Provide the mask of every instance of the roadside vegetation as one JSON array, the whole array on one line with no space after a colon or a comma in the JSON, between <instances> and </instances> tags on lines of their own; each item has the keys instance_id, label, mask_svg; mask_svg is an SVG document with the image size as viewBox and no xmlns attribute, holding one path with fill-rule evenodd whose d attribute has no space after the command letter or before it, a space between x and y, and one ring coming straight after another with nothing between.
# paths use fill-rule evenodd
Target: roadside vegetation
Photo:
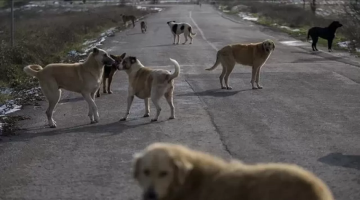
<instances>
[{"instance_id":1,"label":"roadside vegetation","mask_svg":"<svg viewBox=\"0 0 360 200\"><path fill-rule=\"evenodd\" d=\"M82 52L85 40L90 40L98 37L102 33L110 28L116 27L117 30L125 28L122 19L121 14L129 15L130 14L139 17L150 12L146 10L140 10L133 7L121 6L113 6L115 5L73 11L69 11L64 8L52 9L39 8L28 10L16 11L15 16L15 46L11 48L10 37L10 14L6 12L0 12L0 106L4 106L9 100L13 100L15 105L33 104L37 101L43 99L37 80L27 75L23 72L23 67L29 64L39 64L43 66L53 62L70 61L79 61L80 57L68 56L70 51ZM1 129L1 123L12 125L6 128L2 124L3 130L1 135L9 134L14 130L12 122L22 119L16 116L14 121L8 117L0 117L0 131Z\"/></svg>"},{"instance_id":2,"label":"roadside vegetation","mask_svg":"<svg viewBox=\"0 0 360 200\"><path fill-rule=\"evenodd\" d=\"M220 5L221 10L227 10L227 13L234 14L245 13L251 16L258 18L257 23L278 29L287 33L293 37L300 40L306 41L308 29L314 26L325 27L329 25L333 21L340 21L344 26L338 29L336 33L336 37L333 43L333 48L340 50L347 50L352 53L359 54L360 44L360 4L352 3L350 1L345 5L340 5L336 4L332 5L326 4L319 4L319 1L313 0L305 0L298 4L293 4L281 2L276 0L272 1L254 2L248 1L237 0L233 1L222 1L217 4ZM318 44L325 46L327 45L327 41L320 38ZM327 1L320 1L323 3Z\"/></svg>"}]
</instances>

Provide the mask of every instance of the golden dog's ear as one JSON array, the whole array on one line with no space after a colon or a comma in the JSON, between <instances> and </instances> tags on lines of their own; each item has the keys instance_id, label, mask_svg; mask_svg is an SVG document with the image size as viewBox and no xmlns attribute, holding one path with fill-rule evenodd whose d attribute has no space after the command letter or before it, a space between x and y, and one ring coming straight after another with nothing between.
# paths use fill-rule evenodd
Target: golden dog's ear
<instances>
[{"instance_id":1,"label":"golden dog's ear","mask_svg":"<svg viewBox=\"0 0 360 200\"><path fill-rule=\"evenodd\" d=\"M183 159L176 159L175 158L174 163L176 170L175 174L177 181L178 179L179 184L181 184L185 183L186 178L193 168L193 164L188 161L187 161Z\"/></svg>"},{"instance_id":2,"label":"golden dog's ear","mask_svg":"<svg viewBox=\"0 0 360 200\"><path fill-rule=\"evenodd\" d=\"M123 53L120 57L122 61L125 57L127 55L125 54L127 53Z\"/></svg>"},{"instance_id":3,"label":"golden dog's ear","mask_svg":"<svg viewBox=\"0 0 360 200\"><path fill-rule=\"evenodd\" d=\"M137 153L133 155L133 178L137 179L139 175L141 158L142 158L143 154L141 153Z\"/></svg>"}]
</instances>

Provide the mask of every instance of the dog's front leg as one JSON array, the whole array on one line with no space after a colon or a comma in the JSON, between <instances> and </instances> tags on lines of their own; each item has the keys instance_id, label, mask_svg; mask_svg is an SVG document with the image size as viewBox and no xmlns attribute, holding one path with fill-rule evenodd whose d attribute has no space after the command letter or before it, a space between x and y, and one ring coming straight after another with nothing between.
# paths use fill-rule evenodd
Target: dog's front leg
<instances>
[{"instance_id":1,"label":"dog's front leg","mask_svg":"<svg viewBox=\"0 0 360 200\"><path fill-rule=\"evenodd\" d=\"M108 89L107 90L108 94L112 94L113 93L110 88L111 88L112 77L111 75L108 79L108 84L107 82L108 86L107 84Z\"/></svg>"},{"instance_id":2,"label":"dog's front leg","mask_svg":"<svg viewBox=\"0 0 360 200\"><path fill-rule=\"evenodd\" d=\"M119 120L122 121L126 121L127 118L129 114L130 108L132 104L134 97L134 95L129 95L127 99L127 109L125 115L122 119Z\"/></svg>"},{"instance_id":3,"label":"dog's front leg","mask_svg":"<svg viewBox=\"0 0 360 200\"><path fill-rule=\"evenodd\" d=\"M92 94L88 93L84 94L82 94L84 98L88 104L89 108L89 112L88 115L90 119L91 123L91 124L98 123L99 121L99 115L97 107L94 100L93 99Z\"/></svg>"},{"instance_id":4,"label":"dog's front leg","mask_svg":"<svg viewBox=\"0 0 360 200\"><path fill-rule=\"evenodd\" d=\"M103 93L107 93L106 88L106 79L108 78L103 77ZM99 90L100 90L100 89L99 88Z\"/></svg>"},{"instance_id":5,"label":"dog's front leg","mask_svg":"<svg viewBox=\"0 0 360 200\"><path fill-rule=\"evenodd\" d=\"M150 98L145 98L144 100L145 106L145 113L143 117L149 117L150 115L149 99Z\"/></svg>"}]
</instances>

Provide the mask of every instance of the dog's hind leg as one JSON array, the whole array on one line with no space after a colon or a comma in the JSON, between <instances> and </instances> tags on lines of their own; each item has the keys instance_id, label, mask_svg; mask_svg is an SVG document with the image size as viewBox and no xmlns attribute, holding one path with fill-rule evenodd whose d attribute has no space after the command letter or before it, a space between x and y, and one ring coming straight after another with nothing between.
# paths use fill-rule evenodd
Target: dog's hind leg
<instances>
[{"instance_id":1,"label":"dog's hind leg","mask_svg":"<svg viewBox=\"0 0 360 200\"><path fill-rule=\"evenodd\" d=\"M187 35L185 33L184 36L185 40L183 44L182 42L183 45L186 44L187 40L188 41Z\"/></svg>"},{"instance_id":2,"label":"dog's hind leg","mask_svg":"<svg viewBox=\"0 0 360 200\"><path fill-rule=\"evenodd\" d=\"M145 98L144 100L145 106L145 113L143 117L149 117L150 115L149 99L150 98Z\"/></svg>"},{"instance_id":3,"label":"dog's hind leg","mask_svg":"<svg viewBox=\"0 0 360 200\"><path fill-rule=\"evenodd\" d=\"M151 118L151 122L157 121L161 111L161 107L159 105L159 101L161 96L162 96L160 92L158 91L164 89L162 88L158 88L156 89L152 89L151 94L151 99L156 108L156 115L152 120Z\"/></svg>"},{"instance_id":4,"label":"dog's hind leg","mask_svg":"<svg viewBox=\"0 0 360 200\"><path fill-rule=\"evenodd\" d=\"M332 52L332 47L333 39L328 39L328 51L331 52Z\"/></svg>"},{"instance_id":5,"label":"dog's hind leg","mask_svg":"<svg viewBox=\"0 0 360 200\"><path fill-rule=\"evenodd\" d=\"M316 46L316 45L318 41L318 37L312 37L312 47L313 51L318 51L317 47Z\"/></svg>"},{"instance_id":6,"label":"dog's hind leg","mask_svg":"<svg viewBox=\"0 0 360 200\"><path fill-rule=\"evenodd\" d=\"M222 72L220 76L219 77L221 88L222 89L226 89L226 88L223 84L223 80L226 72L226 68L221 61L222 67Z\"/></svg>"},{"instance_id":7,"label":"dog's hind leg","mask_svg":"<svg viewBox=\"0 0 360 200\"><path fill-rule=\"evenodd\" d=\"M90 119L90 123L92 124L100 122L99 121L99 115L97 107L93 98L95 93L83 93L82 95L88 104L89 107L89 111L88 115Z\"/></svg>"},{"instance_id":8,"label":"dog's hind leg","mask_svg":"<svg viewBox=\"0 0 360 200\"><path fill-rule=\"evenodd\" d=\"M43 92L47 99L49 104L47 109L46 112L47 117L50 128L57 128L56 123L53 119L53 113L55 108L57 104L60 99L61 95L61 91L55 83L54 87L48 86L53 84L46 83L47 86L44 85L46 84L40 84L41 87Z\"/></svg>"},{"instance_id":9,"label":"dog's hind leg","mask_svg":"<svg viewBox=\"0 0 360 200\"><path fill-rule=\"evenodd\" d=\"M167 91L164 95L170 107L171 111L171 117L170 115L169 119L175 119L175 110L173 102L173 94L174 88L172 85L168 92Z\"/></svg>"},{"instance_id":10,"label":"dog's hind leg","mask_svg":"<svg viewBox=\"0 0 360 200\"><path fill-rule=\"evenodd\" d=\"M180 42L180 35L177 35L177 43L175 44L179 44Z\"/></svg>"},{"instance_id":11,"label":"dog's hind leg","mask_svg":"<svg viewBox=\"0 0 360 200\"><path fill-rule=\"evenodd\" d=\"M193 40L193 36L192 38L191 34L188 35L190 39L190 43L188 44L192 44Z\"/></svg>"},{"instance_id":12,"label":"dog's hind leg","mask_svg":"<svg viewBox=\"0 0 360 200\"><path fill-rule=\"evenodd\" d=\"M173 44L176 44L175 40L176 42L176 34L173 34L174 38L174 40Z\"/></svg>"},{"instance_id":13,"label":"dog's hind leg","mask_svg":"<svg viewBox=\"0 0 360 200\"><path fill-rule=\"evenodd\" d=\"M225 79L225 85L226 89L231 90L232 88L228 83L229 77L234 68L235 64L235 63L234 59L233 61L228 61L227 64L227 68L224 79Z\"/></svg>"}]
</instances>

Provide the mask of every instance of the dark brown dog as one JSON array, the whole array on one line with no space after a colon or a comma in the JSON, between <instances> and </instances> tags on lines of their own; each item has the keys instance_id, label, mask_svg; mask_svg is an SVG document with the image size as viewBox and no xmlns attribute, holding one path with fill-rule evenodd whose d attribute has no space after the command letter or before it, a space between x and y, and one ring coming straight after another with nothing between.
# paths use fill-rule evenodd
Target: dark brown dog
<instances>
[{"instance_id":1,"label":"dark brown dog","mask_svg":"<svg viewBox=\"0 0 360 200\"><path fill-rule=\"evenodd\" d=\"M115 65L105 65L104 67L104 71L102 79L103 89L103 93L105 93L112 94L111 87L112 79L114 75L118 69L120 64L125 57L126 53L124 53L120 56L110 55L111 58L115 60ZM100 87L97 91L97 97L100 97ZM107 86L106 83L106 79L107 81Z\"/></svg>"}]
</instances>

